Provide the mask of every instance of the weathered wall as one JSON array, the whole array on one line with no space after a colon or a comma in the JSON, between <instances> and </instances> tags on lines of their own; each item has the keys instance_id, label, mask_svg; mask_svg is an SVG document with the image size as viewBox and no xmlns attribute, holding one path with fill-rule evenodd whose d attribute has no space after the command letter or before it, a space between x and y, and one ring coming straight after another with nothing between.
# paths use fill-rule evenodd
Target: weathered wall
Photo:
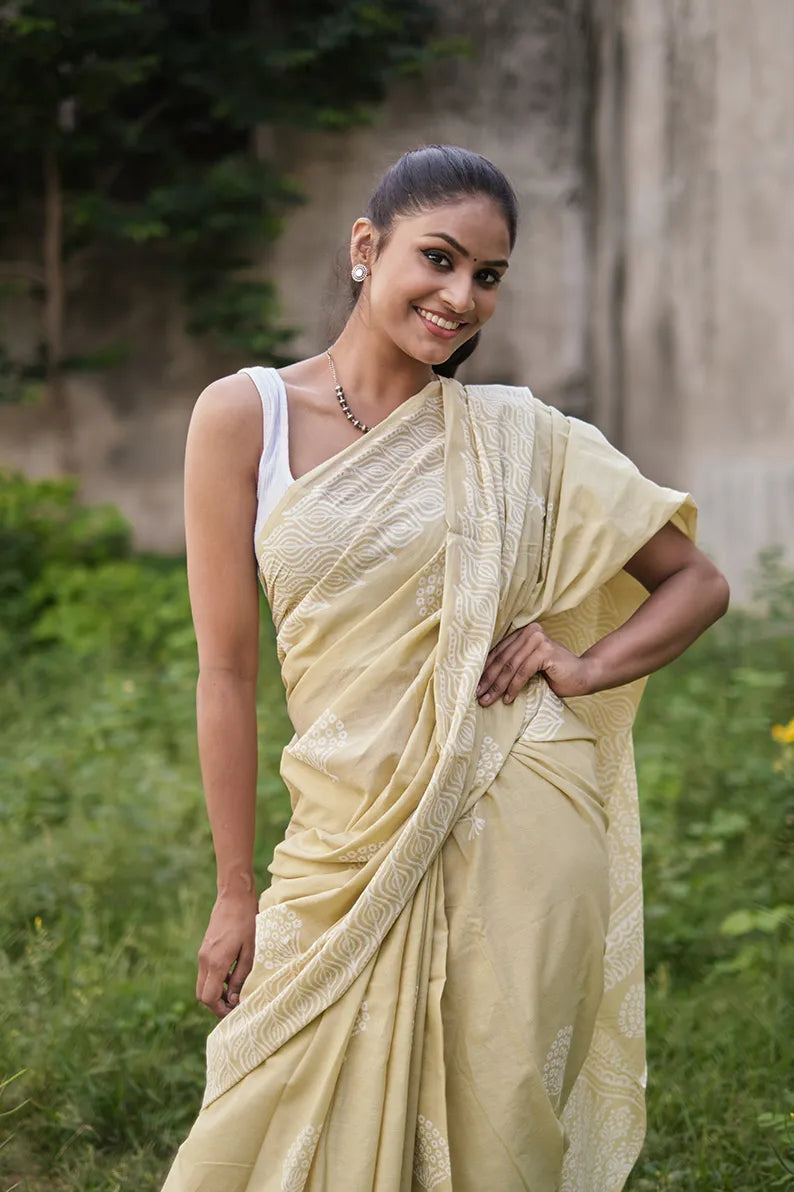
<instances>
[{"instance_id":1,"label":"weathered wall","mask_svg":"<svg viewBox=\"0 0 794 1192\"><path fill-rule=\"evenodd\" d=\"M382 172L405 150L429 143L460 143L487 155L507 172L518 193L522 211L521 228L497 314L462 379L530 383L548 398L582 410L586 407L587 277L586 198L582 185L586 146L589 64L579 2L522 4L501 0L484 5L477 0L442 5L446 32L470 36L477 53L469 60L439 63L430 79L407 81L393 94L377 126L358 129L338 141L324 136L289 136L279 147L280 161L298 176L312 200L294 215L271 260L289 321L306 328L296 344L303 355L325 348L335 328L332 312L336 261L348 244L350 229ZM340 269L343 291L348 282Z\"/></svg>"},{"instance_id":2,"label":"weathered wall","mask_svg":"<svg viewBox=\"0 0 794 1192\"><path fill-rule=\"evenodd\" d=\"M83 279L71 277L76 290L70 308L67 355L78 355L108 345L126 344L130 350L125 360L107 371L71 376L67 389L74 431L74 455L83 499L89 503L109 501L117 504L133 525L136 545L157 551L183 550L182 473L185 436L191 409L199 390L212 378L230 370L228 362L214 356L184 330L184 317L175 290L167 284L153 261L126 254L119 258L103 257L101 272L88 271ZM61 473L64 460L63 443L46 403L0 407L0 463L16 466L34 478ZM16 310L11 335L29 335L33 321L32 312Z\"/></svg>"},{"instance_id":3,"label":"weathered wall","mask_svg":"<svg viewBox=\"0 0 794 1192\"><path fill-rule=\"evenodd\" d=\"M791 132L794 115L794 5L773 0L674 0L605 0L597 15L595 215L593 279L598 301L593 324L594 417L649 474L691 488L700 503L703 542L727 569L739 595L746 592L746 575L760 546L781 542L794 550L794 148Z\"/></svg>"},{"instance_id":4,"label":"weathered wall","mask_svg":"<svg viewBox=\"0 0 794 1192\"><path fill-rule=\"evenodd\" d=\"M476 48L472 59L439 64L428 79L406 81L391 97L378 124L336 137L291 134L274 142L281 165L296 175L311 200L295 213L267 263L282 292L285 324L303 328L295 344L300 355L321 350L336 330L332 308L338 257L376 179L405 148L436 141L460 142L486 153L508 172L522 200L522 227L498 312L462 379L529 383L539 396L596 420L652 477L693 489L702 507L702 541L724 566L740 595L746 570L759 546L780 541L794 551L794 148L790 132L794 108L794 6L777 0L561 0L527 3L438 0L446 32L467 34ZM85 498L116 500L134 523L139 543L165 550L181 545L181 463L186 423L194 396L212 377L247 362L218 359L184 335L178 305L142 262L133 269L111 266L93 289L81 288L69 349L78 351L90 332L131 342L133 355L111 373L71 383ZM55 469L59 452L40 409L0 411L3 457L39 474Z\"/></svg>"},{"instance_id":5,"label":"weathered wall","mask_svg":"<svg viewBox=\"0 0 794 1192\"><path fill-rule=\"evenodd\" d=\"M467 375L471 379L531 382L545 397L581 411L585 409L587 319L585 214L582 175L588 89L587 55L579 17L584 0L551 0L526 6L507 0L481 5L478 0L440 1L445 33L470 36L475 57L438 64L429 79L408 81L392 95L377 125L337 136L287 134L273 144L282 168L295 174L311 200L294 214L268 265L282 292L285 325L303 328L295 342L298 354L312 354L327 346L334 322L333 307L337 258L379 175L404 149L436 141L464 143L493 157L511 176L523 205L523 225L503 306ZM157 549L180 549L182 542L181 468L187 419L196 394L213 377L250 362L216 359L183 332L183 320L174 295L143 260L136 266L109 262L95 285L80 284L72 309L68 353L75 353L92 342L128 341L132 351L124 365L100 375L71 379L70 396L76 430L75 451L86 501L115 500L134 524L138 544ZM58 469L60 445L43 409L0 409L2 457L36 476Z\"/></svg>"}]
</instances>

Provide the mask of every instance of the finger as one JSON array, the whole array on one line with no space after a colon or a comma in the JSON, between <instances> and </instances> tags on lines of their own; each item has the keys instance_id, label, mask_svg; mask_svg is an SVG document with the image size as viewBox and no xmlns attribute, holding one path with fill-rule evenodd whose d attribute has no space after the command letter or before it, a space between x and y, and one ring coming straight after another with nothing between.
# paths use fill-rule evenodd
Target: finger
<instances>
[{"instance_id":1,"label":"finger","mask_svg":"<svg viewBox=\"0 0 794 1192\"><path fill-rule=\"evenodd\" d=\"M195 995L197 1000L201 1001L201 992L203 988L206 976L205 970L199 954L199 959L198 963Z\"/></svg>"},{"instance_id":2,"label":"finger","mask_svg":"<svg viewBox=\"0 0 794 1192\"><path fill-rule=\"evenodd\" d=\"M488 659L495 657L502 653L505 649L509 649L515 642L519 635L523 633L523 629L517 629L504 637L489 650L488 655Z\"/></svg>"},{"instance_id":3,"label":"finger","mask_svg":"<svg viewBox=\"0 0 794 1192\"><path fill-rule=\"evenodd\" d=\"M201 1001L201 994L207 979L208 965L207 954L203 943L198 953L198 963L196 987L196 999Z\"/></svg>"},{"instance_id":4,"label":"finger","mask_svg":"<svg viewBox=\"0 0 794 1192\"><path fill-rule=\"evenodd\" d=\"M222 984L219 979L211 985L207 990L206 995L201 999L204 1005L219 1019L225 1017L229 1012L232 1007L227 1004L224 997ZM219 991L216 996L215 990Z\"/></svg>"},{"instance_id":5,"label":"finger","mask_svg":"<svg viewBox=\"0 0 794 1192\"><path fill-rule=\"evenodd\" d=\"M523 631L519 629L514 631L502 639L495 645L491 649L488 653L483 668L483 675L489 665L490 665L504 653L513 647L518 637Z\"/></svg>"},{"instance_id":6,"label":"finger","mask_svg":"<svg viewBox=\"0 0 794 1192\"><path fill-rule=\"evenodd\" d=\"M522 658L517 666L504 694L504 701L509 704L516 698L532 677L545 669L544 659L549 653L547 646L543 645Z\"/></svg>"},{"instance_id":7,"label":"finger","mask_svg":"<svg viewBox=\"0 0 794 1192\"><path fill-rule=\"evenodd\" d=\"M481 692L480 699L482 703L490 703L501 695L507 688L512 679L516 669L520 662L523 652L519 643L510 653L505 652L488 670L481 681L480 688Z\"/></svg>"},{"instance_id":8,"label":"finger","mask_svg":"<svg viewBox=\"0 0 794 1192\"><path fill-rule=\"evenodd\" d=\"M218 1017L224 1017L230 1008L225 1002L223 998L225 975L222 969L214 966L208 970L203 987L200 992L199 1001L206 1006Z\"/></svg>"},{"instance_id":9,"label":"finger","mask_svg":"<svg viewBox=\"0 0 794 1192\"><path fill-rule=\"evenodd\" d=\"M232 1007L238 1004L241 988L250 972L253 965L253 949L245 947L241 950L240 956L233 970L228 978L226 996L227 1003Z\"/></svg>"},{"instance_id":10,"label":"finger","mask_svg":"<svg viewBox=\"0 0 794 1192\"><path fill-rule=\"evenodd\" d=\"M503 639L489 652L484 669L476 690L478 698L489 687L498 673L506 658L512 657L517 649L524 651L531 650L544 643L550 643L550 639L543 628L537 623L531 623L511 633Z\"/></svg>"}]
</instances>

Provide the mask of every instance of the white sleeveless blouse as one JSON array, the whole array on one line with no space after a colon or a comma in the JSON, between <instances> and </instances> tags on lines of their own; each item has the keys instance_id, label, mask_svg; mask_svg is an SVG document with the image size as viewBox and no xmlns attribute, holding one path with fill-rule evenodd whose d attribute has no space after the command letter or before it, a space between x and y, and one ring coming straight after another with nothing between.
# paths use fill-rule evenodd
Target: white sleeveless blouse
<instances>
[{"instance_id":1,"label":"white sleeveless blouse","mask_svg":"<svg viewBox=\"0 0 794 1192\"><path fill-rule=\"evenodd\" d=\"M254 535L254 548L256 554L256 542L262 525L294 479L290 473L288 446L288 423L286 389L284 383L276 369L269 367L253 366L238 370L249 376L259 392L263 409L263 447L258 469L257 492L257 511Z\"/></svg>"}]
</instances>

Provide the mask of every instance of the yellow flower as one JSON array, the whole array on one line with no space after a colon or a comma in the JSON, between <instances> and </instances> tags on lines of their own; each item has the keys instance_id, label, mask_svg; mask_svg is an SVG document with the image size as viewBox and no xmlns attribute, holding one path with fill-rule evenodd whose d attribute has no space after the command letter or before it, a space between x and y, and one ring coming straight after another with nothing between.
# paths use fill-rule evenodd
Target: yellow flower
<instances>
[{"instance_id":1,"label":"yellow flower","mask_svg":"<svg viewBox=\"0 0 794 1192\"><path fill-rule=\"evenodd\" d=\"M774 725L771 730L772 739L781 744L794 744L794 718L792 718L787 725Z\"/></svg>"}]
</instances>

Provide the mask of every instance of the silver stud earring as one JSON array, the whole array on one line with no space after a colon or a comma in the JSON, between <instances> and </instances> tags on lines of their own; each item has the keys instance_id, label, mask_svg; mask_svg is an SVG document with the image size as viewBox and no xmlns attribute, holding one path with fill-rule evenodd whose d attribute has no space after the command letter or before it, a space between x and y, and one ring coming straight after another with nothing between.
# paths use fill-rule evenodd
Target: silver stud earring
<instances>
[{"instance_id":1,"label":"silver stud earring","mask_svg":"<svg viewBox=\"0 0 794 1192\"><path fill-rule=\"evenodd\" d=\"M368 268L364 263L359 263L354 266L351 271L351 276L354 281L359 283L364 281L369 274Z\"/></svg>"}]
</instances>

